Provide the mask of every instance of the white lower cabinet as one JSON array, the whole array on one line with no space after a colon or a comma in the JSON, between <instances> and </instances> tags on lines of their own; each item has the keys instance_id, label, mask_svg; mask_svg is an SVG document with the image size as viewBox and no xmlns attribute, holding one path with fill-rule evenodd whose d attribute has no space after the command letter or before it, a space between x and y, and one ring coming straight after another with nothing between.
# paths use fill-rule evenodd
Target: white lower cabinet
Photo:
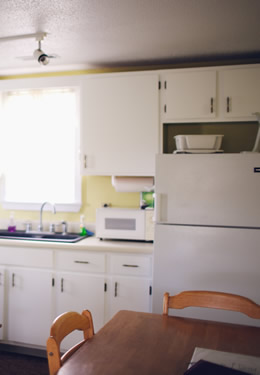
<instances>
[{"instance_id":1,"label":"white lower cabinet","mask_svg":"<svg viewBox=\"0 0 260 375\"><path fill-rule=\"evenodd\" d=\"M7 269L7 286L8 299L7 338L8 341L23 343L28 344L45 346L52 319L52 307L50 302L52 294L52 271L47 270L16 267Z\"/></svg>"},{"instance_id":2,"label":"white lower cabinet","mask_svg":"<svg viewBox=\"0 0 260 375\"><path fill-rule=\"evenodd\" d=\"M55 317L66 311L75 311L80 313L85 309L89 310L92 314L94 326L94 331L97 332L104 324L104 276L98 276L81 273L71 272L59 272L55 274L55 290L56 288L55 297ZM67 349L83 339L82 332L75 332L67 337L62 343L62 349Z\"/></svg>"},{"instance_id":3,"label":"white lower cabinet","mask_svg":"<svg viewBox=\"0 0 260 375\"><path fill-rule=\"evenodd\" d=\"M85 309L90 310L94 318L94 328L96 333L104 324L104 276L96 276L81 274L72 273L72 272L70 273L57 273L55 279L56 284L57 282L55 299L56 315L58 315L66 311L76 311L80 312Z\"/></svg>"},{"instance_id":4,"label":"white lower cabinet","mask_svg":"<svg viewBox=\"0 0 260 375\"><path fill-rule=\"evenodd\" d=\"M1 267L0 274L0 297L1 301L0 314L2 318L1 338L6 341L20 344L45 346L52 318L52 278L53 254L51 250L47 249L41 249L11 246L7 247L0 246L0 263Z\"/></svg>"},{"instance_id":5,"label":"white lower cabinet","mask_svg":"<svg viewBox=\"0 0 260 375\"><path fill-rule=\"evenodd\" d=\"M151 280L142 278L128 277L117 276L111 278L111 293L110 297L109 306L108 320L112 318L118 311L123 310L128 310L144 312L150 312L150 308Z\"/></svg>"},{"instance_id":6,"label":"white lower cabinet","mask_svg":"<svg viewBox=\"0 0 260 375\"><path fill-rule=\"evenodd\" d=\"M0 248L0 324L2 324L0 339L13 344L45 347L53 320L62 313L68 311L75 311L80 312L85 309L91 310L93 319L95 333L118 311L124 309L147 312L151 311L152 259L151 255L136 255L122 253L68 250L63 249L59 250L17 247ZM83 338L81 331L66 338L61 349L65 350Z\"/></svg>"},{"instance_id":7,"label":"white lower cabinet","mask_svg":"<svg viewBox=\"0 0 260 375\"><path fill-rule=\"evenodd\" d=\"M3 327L4 318L4 314L5 296L5 271L4 267L1 267L0 270L0 323ZM3 328L1 329L0 327L0 340L4 339L3 338Z\"/></svg>"},{"instance_id":8,"label":"white lower cabinet","mask_svg":"<svg viewBox=\"0 0 260 375\"><path fill-rule=\"evenodd\" d=\"M106 320L110 319L120 310L129 310L145 312L151 312L151 300L152 286L151 274L152 260L150 256L126 255L119 255L111 255L109 261L109 266L110 276L108 285L107 308Z\"/></svg>"},{"instance_id":9,"label":"white lower cabinet","mask_svg":"<svg viewBox=\"0 0 260 375\"><path fill-rule=\"evenodd\" d=\"M90 310L93 319L95 333L104 325L104 299L105 280L104 276L105 272L105 254L100 254L82 251L62 251L55 251L55 294L54 303L55 317L66 311L76 311L80 313L85 309ZM83 336L81 332L74 332L65 339L62 344L62 349L67 349L81 340Z\"/></svg>"}]
</instances>

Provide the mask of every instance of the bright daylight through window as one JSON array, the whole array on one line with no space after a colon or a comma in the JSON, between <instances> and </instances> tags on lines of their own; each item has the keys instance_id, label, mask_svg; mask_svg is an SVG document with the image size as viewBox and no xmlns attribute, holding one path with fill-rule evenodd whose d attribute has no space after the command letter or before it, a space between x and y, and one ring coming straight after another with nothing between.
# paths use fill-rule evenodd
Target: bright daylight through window
<instances>
[{"instance_id":1,"label":"bright daylight through window","mask_svg":"<svg viewBox=\"0 0 260 375\"><path fill-rule=\"evenodd\" d=\"M3 201L4 205L16 203L16 208L25 208L25 204L41 203L47 201L62 205L68 210L68 205L76 205L80 203L80 183L78 154L79 130L79 117L77 108L77 90L72 88L58 88L53 89L35 89L3 92L3 108L1 124L1 159L3 175Z\"/></svg>"}]
</instances>

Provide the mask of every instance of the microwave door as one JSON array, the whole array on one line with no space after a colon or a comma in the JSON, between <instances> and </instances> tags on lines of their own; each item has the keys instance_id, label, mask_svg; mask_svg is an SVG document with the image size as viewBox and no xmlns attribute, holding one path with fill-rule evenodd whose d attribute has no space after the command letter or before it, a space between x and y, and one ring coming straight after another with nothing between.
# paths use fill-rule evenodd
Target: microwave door
<instances>
[{"instance_id":1,"label":"microwave door","mask_svg":"<svg viewBox=\"0 0 260 375\"><path fill-rule=\"evenodd\" d=\"M139 222L140 218L135 217L133 218L106 218L105 221L105 235L109 236L106 238L127 239L133 239L140 240L144 239L144 227L142 224L142 219L141 222L141 226Z\"/></svg>"}]
</instances>

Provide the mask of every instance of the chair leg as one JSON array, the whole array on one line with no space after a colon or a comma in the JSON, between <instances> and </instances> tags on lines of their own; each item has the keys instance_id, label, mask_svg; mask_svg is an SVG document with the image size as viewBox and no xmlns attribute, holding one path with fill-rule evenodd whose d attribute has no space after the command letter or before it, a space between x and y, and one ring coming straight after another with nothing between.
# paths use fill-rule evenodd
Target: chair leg
<instances>
[{"instance_id":1,"label":"chair leg","mask_svg":"<svg viewBox=\"0 0 260 375\"><path fill-rule=\"evenodd\" d=\"M53 337L49 337L47 341L47 354L49 370L49 375L56 375L61 366L60 354L58 346L54 338Z\"/></svg>"}]
</instances>

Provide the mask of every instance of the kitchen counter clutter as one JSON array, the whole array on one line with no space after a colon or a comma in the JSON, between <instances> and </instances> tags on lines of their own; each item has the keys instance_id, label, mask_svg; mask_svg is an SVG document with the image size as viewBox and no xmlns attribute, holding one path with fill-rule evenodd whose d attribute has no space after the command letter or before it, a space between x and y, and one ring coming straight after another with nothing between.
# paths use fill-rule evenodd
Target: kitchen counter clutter
<instances>
[{"instance_id":1,"label":"kitchen counter clutter","mask_svg":"<svg viewBox=\"0 0 260 375\"><path fill-rule=\"evenodd\" d=\"M89 237L76 243L42 242L41 241L0 239L0 323L2 327L0 334L0 339L3 343L34 347L44 348L51 324L55 317L66 311L81 311L88 308L93 315L94 327L96 332L119 310L127 310L151 312L153 244L149 243L118 241L102 241L94 237ZM64 341L64 350L80 340L79 332Z\"/></svg>"}]
</instances>

